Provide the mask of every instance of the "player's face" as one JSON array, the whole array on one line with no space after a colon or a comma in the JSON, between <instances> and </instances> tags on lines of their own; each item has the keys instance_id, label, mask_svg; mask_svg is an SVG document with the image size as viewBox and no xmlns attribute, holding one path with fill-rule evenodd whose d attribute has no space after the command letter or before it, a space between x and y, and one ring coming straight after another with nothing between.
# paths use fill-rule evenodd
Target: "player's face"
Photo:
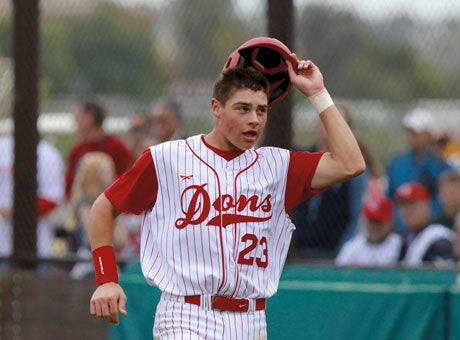
<instances>
[{"instance_id":1,"label":"player's face","mask_svg":"<svg viewBox=\"0 0 460 340\"><path fill-rule=\"evenodd\" d=\"M217 145L214 145L223 150L233 151L240 150L246 150L254 147L256 143L262 134L267 120L268 104L267 95L261 91L254 91L247 89L237 90L227 101L224 106L214 98L212 101L212 107L213 113L216 119L216 124L213 135L213 139Z\"/></svg>"}]
</instances>

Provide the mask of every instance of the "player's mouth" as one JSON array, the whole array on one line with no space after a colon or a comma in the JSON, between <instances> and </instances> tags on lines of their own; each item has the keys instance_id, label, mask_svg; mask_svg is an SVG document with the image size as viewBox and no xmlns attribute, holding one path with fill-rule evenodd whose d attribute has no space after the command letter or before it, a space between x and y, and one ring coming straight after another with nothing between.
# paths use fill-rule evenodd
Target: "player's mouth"
<instances>
[{"instance_id":1,"label":"player's mouth","mask_svg":"<svg viewBox=\"0 0 460 340\"><path fill-rule=\"evenodd\" d=\"M255 130L251 130L249 131L243 132L243 134L245 141L250 142L255 142L257 140L258 134Z\"/></svg>"}]
</instances>

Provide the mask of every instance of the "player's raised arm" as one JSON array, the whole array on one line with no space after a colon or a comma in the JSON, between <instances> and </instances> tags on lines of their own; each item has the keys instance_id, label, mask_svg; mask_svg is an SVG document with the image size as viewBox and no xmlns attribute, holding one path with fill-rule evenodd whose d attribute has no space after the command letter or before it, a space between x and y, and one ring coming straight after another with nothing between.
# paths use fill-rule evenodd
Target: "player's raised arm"
<instances>
[{"instance_id":1,"label":"player's raised arm","mask_svg":"<svg viewBox=\"0 0 460 340\"><path fill-rule=\"evenodd\" d=\"M298 61L297 72L295 72L291 63L287 60L289 74L292 82L295 87L309 98L311 102L320 115L320 118L327 133L330 152L324 154L319 163L311 184L312 188L315 189L326 187L342 181L350 179L364 172L365 168L365 163L361 152L357 142L349 126L333 102L324 85L323 77L318 67L310 60L302 60ZM297 58L293 53L292 55L296 60Z\"/></svg>"},{"instance_id":2,"label":"player's raised arm","mask_svg":"<svg viewBox=\"0 0 460 340\"><path fill-rule=\"evenodd\" d=\"M114 223L117 213L114 207L107 198L105 194L101 194L94 203L91 209L89 233L89 237L93 254L93 260L97 284L98 286L91 298L90 305L90 313L95 316L103 318L115 324L119 324L119 318L118 313L125 315L127 314L125 308L127 298L122 288L118 283L118 276L115 255L113 246L114 230Z\"/></svg>"}]
</instances>

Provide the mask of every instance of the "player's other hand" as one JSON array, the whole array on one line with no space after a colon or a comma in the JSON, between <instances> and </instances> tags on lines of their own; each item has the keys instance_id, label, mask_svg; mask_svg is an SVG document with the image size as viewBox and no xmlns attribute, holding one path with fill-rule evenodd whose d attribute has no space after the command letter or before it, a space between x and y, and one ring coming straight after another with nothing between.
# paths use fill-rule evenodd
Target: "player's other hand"
<instances>
[{"instance_id":1,"label":"player's other hand","mask_svg":"<svg viewBox=\"0 0 460 340\"><path fill-rule=\"evenodd\" d=\"M90 302L90 311L91 315L97 316L117 325L119 324L119 312L123 315L127 314L125 307L126 307L127 298L123 290L119 284L112 282L108 282L97 287L92 296Z\"/></svg>"},{"instance_id":2,"label":"player's other hand","mask_svg":"<svg viewBox=\"0 0 460 340\"><path fill-rule=\"evenodd\" d=\"M311 96L324 89L324 83L323 76L318 67L310 60L299 60L294 52L290 55L297 61L297 73L294 69L293 66L289 60L286 61L291 82L296 88L307 96Z\"/></svg>"}]
</instances>

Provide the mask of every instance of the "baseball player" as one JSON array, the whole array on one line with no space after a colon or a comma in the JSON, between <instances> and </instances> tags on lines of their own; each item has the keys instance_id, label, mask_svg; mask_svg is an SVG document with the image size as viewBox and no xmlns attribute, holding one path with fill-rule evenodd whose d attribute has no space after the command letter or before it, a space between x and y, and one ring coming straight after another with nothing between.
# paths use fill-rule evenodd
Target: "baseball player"
<instances>
[{"instance_id":1,"label":"baseball player","mask_svg":"<svg viewBox=\"0 0 460 340\"><path fill-rule=\"evenodd\" d=\"M232 54L214 86L211 109L215 122L212 132L154 146L144 153L129 170L110 186L94 203L90 219L90 238L97 285L90 302L90 313L115 324L119 324L119 313L125 314L126 297L119 283L113 246L113 223L117 212L144 213L141 235L140 261L143 273L149 283L160 288L162 295L157 307L153 335L155 339L263 339L267 338L265 313L266 299L276 293L294 227L287 213L302 201L338 182L357 176L365 170L364 161L354 136L334 104L324 85L322 74L312 61L300 60L278 41L257 38L243 45L251 51L241 51L241 64L238 55ZM319 113L329 136L330 153L295 152L273 147L254 148L264 130L270 106L287 92L291 82L301 92L308 97ZM262 56L266 49L273 49L283 57L270 67L269 60ZM267 77L278 72L289 78L287 87L279 88L282 81ZM252 65L246 65L248 58L252 58Z\"/></svg>"}]
</instances>

